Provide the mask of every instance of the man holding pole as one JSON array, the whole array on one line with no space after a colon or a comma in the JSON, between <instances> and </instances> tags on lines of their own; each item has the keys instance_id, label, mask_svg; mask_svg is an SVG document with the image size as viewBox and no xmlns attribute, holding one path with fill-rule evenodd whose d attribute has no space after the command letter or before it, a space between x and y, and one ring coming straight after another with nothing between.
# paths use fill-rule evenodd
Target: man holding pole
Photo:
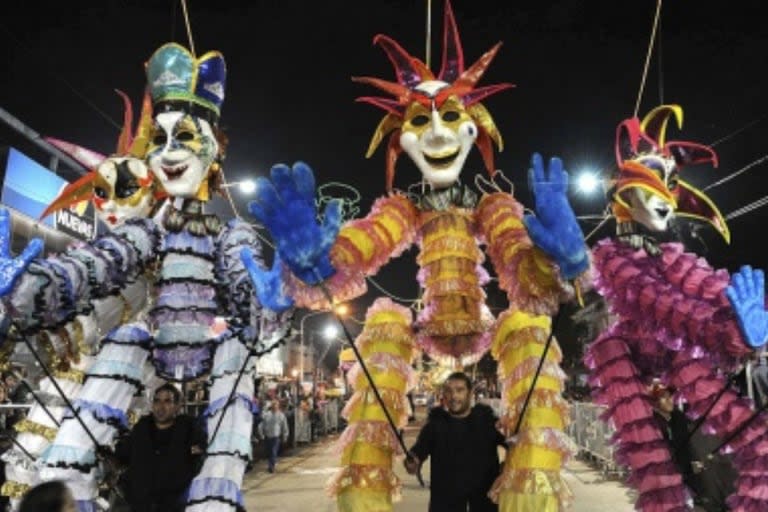
<instances>
[{"instance_id":1,"label":"man holding pole","mask_svg":"<svg viewBox=\"0 0 768 512\"><path fill-rule=\"evenodd\" d=\"M455 511L486 512L495 511L499 508L488 498L487 494L500 472L498 446L506 446L505 438L496 428L497 419L489 406L482 404L471 405L471 379L464 372L455 372L446 379L443 389L445 407L434 407L430 412L428 419L404 463L407 471L414 475L424 460L432 456L431 477L430 512L451 512Z\"/></svg>"}]
</instances>

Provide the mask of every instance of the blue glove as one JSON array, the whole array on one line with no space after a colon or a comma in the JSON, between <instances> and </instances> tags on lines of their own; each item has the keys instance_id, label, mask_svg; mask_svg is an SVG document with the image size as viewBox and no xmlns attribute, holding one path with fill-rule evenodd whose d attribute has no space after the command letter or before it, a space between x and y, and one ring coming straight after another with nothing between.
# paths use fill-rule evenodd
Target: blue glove
<instances>
[{"instance_id":1,"label":"blue glove","mask_svg":"<svg viewBox=\"0 0 768 512\"><path fill-rule=\"evenodd\" d=\"M731 283L726 289L726 295L731 303L744 338L748 345L755 348L760 347L768 341L768 313L765 309L765 282L763 270L754 270L749 266L743 266L738 273L732 275Z\"/></svg>"},{"instance_id":2,"label":"blue glove","mask_svg":"<svg viewBox=\"0 0 768 512\"><path fill-rule=\"evenodd\" d=\"M256 199L249 203L249 212L267 228L275 242L278 256L300 280L311 285L318 284L334 274L335 270L330 262L330 250L337 237L341 222L341 202L334 200L328 203L324 212L322 224L318 224L315 202L315 180L311 169L304 162L297 162L292 169L285 165L275 165L271 170L271 180L262 177L256 180Z\"/></svg>"},{"instance_id":3,"label":"blue glove","mask_svg":"<svg viewBox=\"0 0 768 512\"><path fill-rule=\"evenodd\" d=\"M248 247L244 247L240 252L241 259L250 276L252 282L258 299L261 305L275 312L281 312L293 307L293 299L283 293L283 283L281 278L282 268L281 261L276 254L271 270L265 270L255 261L252 250Z\"/></svg>"},{"instance_id":4,"label":"blue glove","mask_svg":"<svg viewBox=\"0 0 768 512\"><path fill-rule=\"evenodd\" d=\"M566 195L568 187L568 175L562 166L562 162L557 156L550 160L548 172L545 173L541 155L534 153L528 175L529 188L534 195L536 216L528 214L524 216L524 222L533 243L553 259L559 267L562 277L567 280L575 279L589 267L589 260L585 240Z\"/></svg>"},{"instance_id":5,"label":"blue glove","mask_svg":"<svg viewBox=\"0 0 768 512\"><path fill-rule=\"evenodd\" d=\"M32 238L19 257L13 258L10 257L10 244L11 234L10 215L7 209L0 207L0 297L7 295L13 288L15 282L18 278L35 258L40 254L43 248L43 241L38 238Z\"/></svg>"}]
</instances>

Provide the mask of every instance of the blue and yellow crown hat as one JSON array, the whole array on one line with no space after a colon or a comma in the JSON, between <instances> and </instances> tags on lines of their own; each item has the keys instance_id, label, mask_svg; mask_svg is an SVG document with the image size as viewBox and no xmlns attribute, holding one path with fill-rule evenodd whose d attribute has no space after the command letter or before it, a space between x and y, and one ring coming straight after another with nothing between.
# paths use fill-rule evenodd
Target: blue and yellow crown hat
<instances>
[{"instance_id":1,"label":"blue and yellow crown hat","mask_svg":"<svg viewBox=\"0 0 768 512\"><path fill-rule=\"evenodd\" d=\"M146 64L147 81L155 114L165 110L182 110L207 119L213 124L217 123L225 95L226 67L223 55L217 51L211 51L198 58L194 57L188 49L176 43L167 43L155 51Z\"/></svg>"}]
</instances>

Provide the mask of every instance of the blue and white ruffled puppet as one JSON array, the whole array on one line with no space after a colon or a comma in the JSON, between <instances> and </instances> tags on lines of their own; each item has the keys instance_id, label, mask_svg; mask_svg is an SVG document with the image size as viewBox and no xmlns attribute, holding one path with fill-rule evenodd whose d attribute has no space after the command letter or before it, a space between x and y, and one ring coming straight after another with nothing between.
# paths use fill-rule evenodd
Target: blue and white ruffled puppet
<instances>
[{"instance_id":1,"label":"blue and white ruffled puppet","mask_svg":"<svg viewBox=\"0 0 768 512\"><path fill-rule=\"evenodd\" d=\"M73 315L88 309L94 300L124 288L134 276L150 268L155 272L150 286L154 300L145 318L135 318L110 332L91 372L102 385L74 398L79 418L64 420L60 433L71 421L72 444L55 443L42 457L42 479L59 478L63 467L81 510L94 510L97 491L95 479L96 451L91 435L103 446L110 445L116 432L112 425L125 423L125 410L141 383L142 357L151 357L158 376L171 381L182 382L209 376L211 405L206 412L209 442L203 467L188 489L187 511L229 511L244 508L240 487L251 449L253 378L238 378L241 369L252 371L256 360L248 355L274 345L286 332L293 302L282 294L278 260L271 271L262 270L261 247L253 226L236 218L226 223L203 211L216 180L223 149L217 138L217 126L224 95L226 71L224 57L215 51L196 58L180 45L169 43L157 49L146 65L154 119L146 150L146 160L153 174L172 200L160 223L147 218L132 219L91 243L77 245L62 254L40 259L40 243L34 242L17 258L11 258L4 242L0 259L1 324L18 336L54 329ZM7 215L0 215L0 239L8 241L9 224ZM89 434L82 429L78 438L76 420L89 425ZM117 383L112 387L103 385L110 378Z\"/></svg>"}]
</instances>

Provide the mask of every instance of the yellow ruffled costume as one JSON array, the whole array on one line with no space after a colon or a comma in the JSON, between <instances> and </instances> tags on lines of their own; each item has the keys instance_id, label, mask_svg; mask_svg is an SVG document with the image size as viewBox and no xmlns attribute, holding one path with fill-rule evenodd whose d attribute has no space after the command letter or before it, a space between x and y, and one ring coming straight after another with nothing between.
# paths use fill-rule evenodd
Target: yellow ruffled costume
<instances>
[{"instance_id":1,"label":"yellow ruffled costume","mask_svg":"<svg viewBox=\"0 0 768 512\"><path fill-rule=\"evenodd\" d=\"M400 498L400 483L392 469L394 456L402 453L399 443L360 365L356 363L349 372L348 379L356 391L342 413L349 422L337 445L340 452L342 469L331 479L328 490L331 495L336 496L339 510L351 512L357 511L388 512L392 510L392 503ZM404 427L410 412L405 393L412 386L414 377L411 363L415 354L410 310L395 304L390 299L378 299L368 311L364 329L355 343L392 419L398 428Z\"/></svg>"},{"instance_id":2,"label":"yellow ruffled costume","mask_svg":"<svg viewBox=\"0 0 768 512\"><path fill-rule=\"evenodd\" d=\"M561 301L573 294L573 287L560 280L558 270L530 240L522 221L523 207L509 194L499 192L484 196L478 206L478 229L487 246L487 251L499 276L499 286L508 293L509 309L500 315L493 332L492 354L498 362L498 373L503 392L504 412L502 422L507 432L513 433L552 328L551 319ZM563 431L567 424L568 407L562 396L564 374L560 368L561 351L554 338L543 364L513 447L508 451L502 474L493 486L491 493L501 512L553 512L564 510L573 497L560 472L566 458L573 450L573 444ZM589 276L582 276L579 280L587 280Z\"/></svg>"}]
</instances>

